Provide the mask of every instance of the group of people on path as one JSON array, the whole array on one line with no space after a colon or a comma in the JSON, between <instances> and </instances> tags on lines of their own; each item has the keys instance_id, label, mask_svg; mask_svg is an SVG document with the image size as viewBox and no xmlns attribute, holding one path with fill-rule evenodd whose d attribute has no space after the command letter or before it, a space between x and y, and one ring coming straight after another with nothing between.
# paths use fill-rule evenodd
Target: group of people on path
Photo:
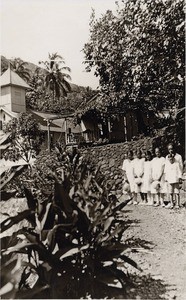
<instances>
[{"instance_id":1,"label":"group of people on path","mask_svg":"<svg viewBox=\"0 0 186 300\"><path fill-rule=\"evenodd\" d=\"M122 165L123 174L124 178L123 183L123 194L127 194L131 200L130 204L144 204L157 206L161 205L162 207L173 208L174 206L179 209L180 205L180 187L182 182L183 166L183 162L182 158L180 154L176 153L175 148L173 144L169 144L167 148L168 148L168 153L166 157L163 157L160 148L155 148L154 157L150 151L146 151L146 153L142 153L140 149L133 153L133 151L128 151ZM165 203L169 203L166 206Z\"/></svg>"}]
</instances>

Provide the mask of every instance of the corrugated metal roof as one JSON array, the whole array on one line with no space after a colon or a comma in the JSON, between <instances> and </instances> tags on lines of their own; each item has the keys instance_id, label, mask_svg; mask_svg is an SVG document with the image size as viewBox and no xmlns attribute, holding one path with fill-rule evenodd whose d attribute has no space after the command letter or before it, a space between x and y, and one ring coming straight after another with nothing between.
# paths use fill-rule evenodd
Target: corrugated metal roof
<instances>
[{"instance_id":1,"label":"corrugated metal roof","mask_svg":"<svg viewBox=\"0 0 186 300\"><path fill-rule=\"evenodd\" d=\"M42 112L38 111L30 110L30 112L35 114L44 119L49 119L56 118L59 116L56 114L54 114Z\"/></svg>"},{"instance_id":2,"label":"corrugated metal roof","mask_svg":"<svg viewBox=\"0 0 186 300\"><path fill-rule=\"evenodd\" d=\"M30 88L30 86L17 74L12 70L9 67L1 76L0 78L1 86L14 85L25 88Z\"/></svg>"}]
</instances>

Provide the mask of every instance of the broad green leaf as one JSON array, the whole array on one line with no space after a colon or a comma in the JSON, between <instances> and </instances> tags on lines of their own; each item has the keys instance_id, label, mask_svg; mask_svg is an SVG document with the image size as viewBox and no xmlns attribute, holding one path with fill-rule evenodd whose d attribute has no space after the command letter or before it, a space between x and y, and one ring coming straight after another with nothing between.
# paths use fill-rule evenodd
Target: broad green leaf
<instances>
[{"instance_id":1,"label":"broad green leaf","mask_svg":"<svg viewBox=\"0 0 186 300\"><path fill-rule=\"evenodd\" d=\"M113 209L113 213L117 212L118 210L120 212L122 209L123 208L133 199L128 199L126 200L122 203L117 206Z\"/></svg>"},{"instance_id":2,"label":"broad green leaf","mask_svg":"<svg viewBox=\"0 0 186 300\"><path fill-rule=\"evenodd\" d=\"M88 244L86 245L85 245L79 248L74 248L70 250L60 257L61 260L67 257L72 256L75 254L76 254L83 251L84 250L88 249L90 245Z\"/></svg>"},{"instance_id":3,"label":"broad green leaf","mask_svg":"<svg viewBox=\"0 0 186 300\"><path fill-rule=\"evenodd\" d=\"M34 213L29 209L27 210L26 210L22 212L18 213L19 214L13 217L8 218L1 223L0 225L1 229L0 231L1 233L8 229L14 225L25 219Z\"/></svg>"},{"instance_id":4,"label":"broad green leaf","mask_svg":"<svg viewBox=\"0 0 186 300\"><path fill-rule=\"evenodd\" d=\"M36 210L37 202L35 198L31 192L32 191L28 190L24 185L24 192L27 200L28 206L28 208L34 211Z\"/></svg>"},{"instance_id":5,"label":"broad green leaf","mask_svg":"<svg viewBox=\"0 0 186 300\"><path fill-rule=\"evenodd\" d=\"M113 220L114 220L114 217L109 217L104 223L104 229L103 230L104 232L108 230L111 225Z\"/></svg>"},{"instance_id":6,"label":"broad green leaf","mask_svg":"<svg viewBox=\"0 0 186 300\"><path fill-rule=\"evenodd\" d=\"M73 211L73 204L72 200L69 195L67 190L64 186L64 184L59 184L60 183L55 180L55 187L54 198L55 204L57 204L67 215L71 215Z\"/></svg>"},{"instance_id":7,"label":"broad green leaf","mask_svg":"<svg viewBox=\"0 0 186 300\"><path fill-rule=\"evenodd\" d=\"M4 253L7 254L14 252L18 252L22 249L24 249L34 245L33 243L29 243L26 241L22 241L24 242L19 243L16 245L12 247L10 247L6 250L5 251Z\"/></svg>"},{"instance_id":8,"label":"broad green leaf","mask_svg":"<svg viewBox=\"0 0 186 300\"><path fill-rule=\"evenodd\" d=\"M85 191L87 191L89 187L92 177L92 175L89 175L86 180L84 186Z\"/></svg>"},{"instance_id":9,"label":"broad green leaf","mask_svg":"<svg viewBox=\"0 0 186 300\"><path fill-rule=\"evenodd\" d=\"M5 283L5 285L1 287L0 292L0 296L3 296L2 300L3 299L14 299L16 292L15 285L13 283L9 282Z\"/></svg>"},{"instance_id":10,"label":"broad green leaf","mask_svg":"<svg viewBox=\"0 0 186 300\"><path fill-rule=\"evenodd\" d=\"M109 241L119 234L123 231L124 231L124 230L123 226L119 225L121 226L117 225L119 226L115 228L110 234L108 240Z\"/></svg>"},{"instance_id":11,"label":"broad green leaf","mask_svg":"<svg viewBox=\"0 0 186 300\"><path fill-rule=\"evenodd\" d=\"M123 254L120 256L120 260L121 259L125 262L140 270L140 269L137 264L137 263L132 260L132 259L127 256Z\"/></svg>"}]
</instances>

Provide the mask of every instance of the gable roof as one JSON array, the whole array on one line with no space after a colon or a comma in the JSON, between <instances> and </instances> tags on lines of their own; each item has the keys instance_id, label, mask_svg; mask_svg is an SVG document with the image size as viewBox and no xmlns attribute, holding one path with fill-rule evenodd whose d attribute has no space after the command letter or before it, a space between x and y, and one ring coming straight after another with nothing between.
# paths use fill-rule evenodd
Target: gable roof
<instances>
[{"instance_id":1,"label":"gable roof","mask_svg":"<svg viewBox=\"0 0 186 300\"><path fill-rule=\"evenodd\" d=\"M2 88L3 86L12 85L13 85L25 88L30 88L30 86L17 74L12 70L9 68L1 75L0 79Z\"/></svg>"},{"instance_id":2,"label":"gable roof","mask_svg":"<svg viewBox=\"0 0 186 300\"><path fill-rule=\"evenodd\" d=\"M3 111L13 118L18 118L20 114L20 113L13 112L9 110L3 105L1 106L0 104L0 111Z\"/></svg>"}]
</instances>

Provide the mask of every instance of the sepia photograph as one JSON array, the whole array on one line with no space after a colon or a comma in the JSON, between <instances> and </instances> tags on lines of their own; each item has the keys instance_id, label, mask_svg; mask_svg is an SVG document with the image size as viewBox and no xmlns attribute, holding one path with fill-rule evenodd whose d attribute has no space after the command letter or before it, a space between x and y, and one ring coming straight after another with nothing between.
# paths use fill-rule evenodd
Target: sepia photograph
<instances>
[{"instance_id":1,"label":"sepia photograph","mask_svg":"<svg viewBox=\"0 0 186 300\"><path fill-rule=\"evenodd\" d=\"M0 249L0 299L79 299L186 300L186 166L185 143L185 13L185 0L10 0L0 0L1 99L0 104Z\"/></svg>"}]
</instances>

